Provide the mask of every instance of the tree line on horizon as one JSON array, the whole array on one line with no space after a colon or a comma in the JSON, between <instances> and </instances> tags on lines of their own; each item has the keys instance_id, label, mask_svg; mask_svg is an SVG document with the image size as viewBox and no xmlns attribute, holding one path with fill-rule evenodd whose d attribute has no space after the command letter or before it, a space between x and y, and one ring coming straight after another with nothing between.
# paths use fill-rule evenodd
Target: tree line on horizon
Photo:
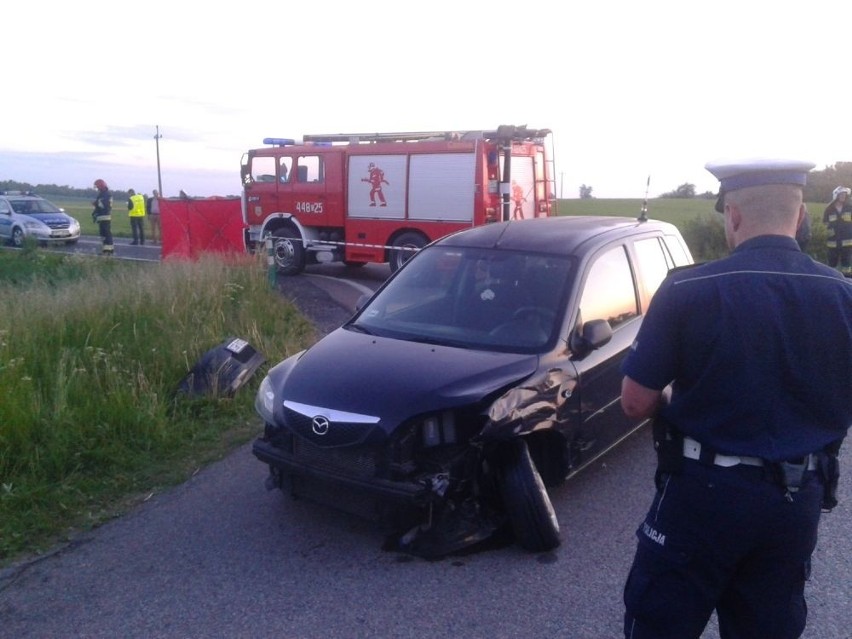
<instances>
[{"instance_id":1,"label":"tree line on horizon","mask_svg":"<svg viewBox=\"0 0 852 639\"><path fill-rule=\"evenodd\" d=\"M38 184L34 185L26 182L20 182L13 180L0 180L0 192L14 191L31 192L44 197L70 197L91 199L93 200L97 195L96 189L92 188L83 189L64 185L63 186L52 184ZM114 198L123 199L129 197L127 191L112 190Z\"/></svg>"},{"instance_id":2,"label":"tree line on horizon","mask_svg":"<svg viewBox=\"0 0 852 639\"><path fill-rule=\"evenodd\" d=\"M804 200L808 202L823 202L830 203L834 189L839 186L852 187L852 162L839 162L820 170L813 170L808 175L808 182L804 189ZM683 183L672 191L661 194L659 198L670 199L692 199L696 198L707 199L713 199L717 197L717 193L708 191L701 194L696 193L695 185L690 183ZM579 189L579 199L593 199L593 187L583 183Z\"/></svg>"}]
</instances>

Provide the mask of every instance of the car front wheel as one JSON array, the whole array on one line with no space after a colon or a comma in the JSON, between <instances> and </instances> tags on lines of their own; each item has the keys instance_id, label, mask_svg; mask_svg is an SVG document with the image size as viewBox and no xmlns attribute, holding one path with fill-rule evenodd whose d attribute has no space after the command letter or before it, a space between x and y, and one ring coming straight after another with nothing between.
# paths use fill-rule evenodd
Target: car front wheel
<instances>
[{"instance_id":1,"label":"car front wheel","mask_svg":"<svg viewBox=\"0 0 852 639\"><path fill-rule=\"evenodd\" d=\"M540 475L530 455L526 442L520 439L507 454L501 468L501 492L504 505L518 544L529 551L540 552L554 549L560 544L559 527L556 515Z\"/></svg>"},{"instance_id":2,"label":"car front wheel","mask_svg":"<svg viewBox=\"0 0 852 639\"><path fill-rule=\"evenodd\" d=\"M19 248L23 246L24 242L24 234L22 229L17 227L13 229L11 237L11 244L14 246Z\"/></svg>"}]
</instances>

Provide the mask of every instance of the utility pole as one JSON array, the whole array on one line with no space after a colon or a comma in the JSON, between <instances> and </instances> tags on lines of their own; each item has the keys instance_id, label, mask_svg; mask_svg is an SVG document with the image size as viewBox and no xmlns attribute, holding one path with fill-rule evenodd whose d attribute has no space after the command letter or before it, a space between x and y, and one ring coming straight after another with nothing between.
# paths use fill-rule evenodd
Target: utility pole
<instances>
[{"instance_id":1,"label":"utility pole","mask_svg":"<svg viewBox=\"0 0 852 639\"><path fill-rule=\"evenodd\" d=\"M158 184L158 188L160 197L165 197L162 189L161 172L160 164L159 143L159 139L163 137L159 132L159 127L160 126L156 125L156 133L154 137L156 146L157 168Z\"/></svg>"}]
</instances>

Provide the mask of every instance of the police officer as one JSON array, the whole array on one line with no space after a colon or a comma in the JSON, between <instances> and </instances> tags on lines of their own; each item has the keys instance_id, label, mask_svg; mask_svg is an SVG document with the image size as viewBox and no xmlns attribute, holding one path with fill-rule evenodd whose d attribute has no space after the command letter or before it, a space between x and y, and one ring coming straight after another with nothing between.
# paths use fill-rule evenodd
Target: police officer
<instances>
[{"instance_id":1,"label":"police officer","mask_svg":"<svg viewBox=\"0 0 852 639\"><path fill-rule=\"evenodd\" d=\"M835 505L836 453L852 421L852 282L801 252L794 238L803 215L802 188L813 164L778 160L709 163L706 168L721 181L717 210L724 214L726 236L732 252L727 258L671 273L656 294L623 367L622 407L630 418L655 417L653 431L658 455L657 494L639 530L635 558L624 588L626 638L699 638L715 609L723 639L799 638L807 622L804 591L822 507Z\"/></svg>"},{"instance_id":2,"label":"police officer","mask_svg":"<svg viewBox=\"0 0 852 639\"><path fill-rule=\"evenodd\" d=\"M144 196L136 193L134 189L128 189L129 198L127 203L129 214L130 222L133 238L132 245L144 245L144 218L146 214L146 204Z\"/></svg>"},{"instance_id":3,"label":"police officer","mask_svg":"<svg viewBox=\"0 0 852 639\"><path fill-rule=\"evenodd\" d=\"M97 192L96 198L93 203L94 209L92 215L92 219L98 224L99 230L99 234L102 239L102 253L105 255L112 255L114 251L113 237L111 231L111 225L112 195L106 183L103 179L98 179L94 181L94 186Z\"/></svg>"}]
</instances>

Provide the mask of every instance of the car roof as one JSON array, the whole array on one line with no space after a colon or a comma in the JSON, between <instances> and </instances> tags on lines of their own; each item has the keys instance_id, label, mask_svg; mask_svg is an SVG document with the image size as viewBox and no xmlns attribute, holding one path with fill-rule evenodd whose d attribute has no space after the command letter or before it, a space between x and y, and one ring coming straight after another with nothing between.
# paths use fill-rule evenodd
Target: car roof
<instances>
[{"instance_id":1,"label":"car roof","mask_svg":"<svg viewBox=\"0 0 852 639\"><path fill-rule=\"evenodd\" d=\"M8 192L6 193L0 193L0 197L12 200L41 200L46 199L41 196L31 193L20 193Z\"/></svg>"},{"instance_id":2,"label":"car roof","mask_svg":"<svg viewBox=\"0 0 852 639\"><path fill-rule=\"evenodd\" d=\"M440 240L435 244L447 246L490 248L557 254L578 254L616 238L652 231L676 234L676 228L669 223L652 220L640 221L635 218L599 216L558 216L496 223L464 230Z\"/></svg>"}]
</instances>

